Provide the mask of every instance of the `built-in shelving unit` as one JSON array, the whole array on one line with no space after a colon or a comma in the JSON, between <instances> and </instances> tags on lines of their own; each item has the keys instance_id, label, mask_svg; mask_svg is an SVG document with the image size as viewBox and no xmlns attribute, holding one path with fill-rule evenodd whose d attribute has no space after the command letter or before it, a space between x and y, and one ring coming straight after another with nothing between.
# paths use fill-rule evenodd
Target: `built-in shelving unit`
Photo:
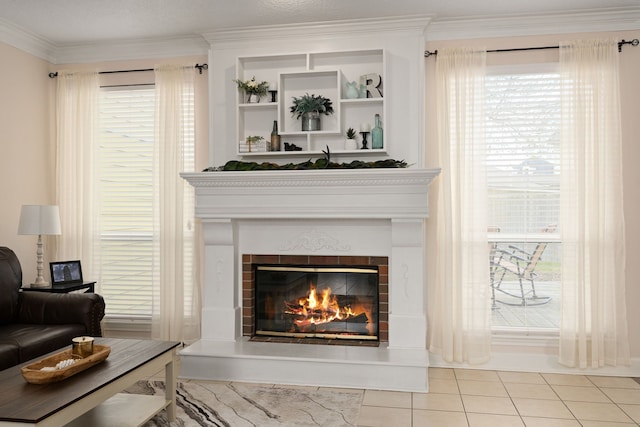
<instances>
[{"instance_id":1,"label":"built-in shelving unit","mask_svg":"<svg viewBox=\"0 0 640 427\"><path fill-rule=\"evenodd\" d=\"M385 78L385 54L383 49L306 53L264 56L238 57L236 65L236 79L247 80L254 77L259 81L267 81L277 88L277 95L273 103L271 93L262 98L259 103L247 103L243 92L238 90L236 101L237 107L237 155L242 156L282 156L318 154L328 147L333 154L386 154L388 142L385 138L383 149L371 150L371 135L367 137L369 149L345 150L345 131L351 127L358 132L358 147L362 147L361 126L366 123L373 129L375 114L379 114L386 134L385 117L386 117L384 84ZM293 97L298 97L306 93L320 95L332 100L334 114L321 116L322 127L320 131L301 131L301 123L290 112ZM261 136L269 142L274 120L277 120L281 141L279 152L241 152L239 146L249 136ZM347 82L355 82L359 84L361 75L380 75L382 84L378 87L383 97L368 97L348 98L347 93ZM285 142L299 147L301 151L285 151Z\"/></svg>"}]
</instances>

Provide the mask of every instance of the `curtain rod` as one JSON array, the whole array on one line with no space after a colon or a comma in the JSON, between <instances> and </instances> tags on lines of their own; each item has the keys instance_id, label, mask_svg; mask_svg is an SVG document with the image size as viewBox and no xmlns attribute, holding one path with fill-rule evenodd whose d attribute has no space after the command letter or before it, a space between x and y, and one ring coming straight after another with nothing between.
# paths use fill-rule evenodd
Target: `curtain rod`
<instances>
[{"instance_id":1,"label":"curtain rod","mask_svg":"<svg viewBox=\"0 0 640 427\"><path fill-rule=\"evenodd\" d=\"M559 49L559 46L545 46L541 47L515 48L507 49L503 49L487 50L487 53L504 52L522 51L537 50L555 49ZM632 46L639 46L640 42L637 38L630 41L623 40L618 42L618 52L622 52L622 46L628 44ZM437 55L438 50L432 51L424 51L424 56L428 57Z\"/></svg>"},{"instance_id":2,"label":"curtain rod","mask_svg":"<svg viewBox=\"0 0 640 427\"><path fill-rule=\"evenodd\" d=\"M97 74L111 74L120 73L141 72L145 72L154 71L154 68L149 68L145 69L135 69L123 70L101 71ZM199 74L203 74L203 70L208 70L208 64L204 63L205 64L197 64L193 67L199 70ZM53 72L48 74L50 78L54 78L58 76L57 72Z\"/></svg>"}]
</instances>

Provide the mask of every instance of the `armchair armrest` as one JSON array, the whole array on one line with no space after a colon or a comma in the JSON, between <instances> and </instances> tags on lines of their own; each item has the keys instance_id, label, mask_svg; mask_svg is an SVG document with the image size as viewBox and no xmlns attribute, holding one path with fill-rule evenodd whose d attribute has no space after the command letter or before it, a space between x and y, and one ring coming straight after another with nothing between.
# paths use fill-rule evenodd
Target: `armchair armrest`
<instances>
[{"instance_id":1,"label":"armchair armrest","mask_svg":"<svg viewBox=\"0 0 640 427\"><path fill-rule=\"evenodd\" d=\"M34 292L21 292L19 299L18 317L17 321L21 323L42 324L84 324L88 336L102 336L100 323L105 313L105 302L101 295L90 293L81 293L61 294Z\"/></svg>"}]
</instances>

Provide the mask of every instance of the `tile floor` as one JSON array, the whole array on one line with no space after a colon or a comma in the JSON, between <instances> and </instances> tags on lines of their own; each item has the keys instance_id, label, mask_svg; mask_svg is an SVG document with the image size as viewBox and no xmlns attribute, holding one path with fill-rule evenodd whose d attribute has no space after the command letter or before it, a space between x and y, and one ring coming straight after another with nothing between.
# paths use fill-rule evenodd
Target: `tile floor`
<instances>
[{"instance_id":1,"label":"tile floor","mask_svg":"<svg viewBox=\"0 0 640 427\"><path fill-rule=\"evenodd\" d=\"M365 390L358 422L358 427L459 427L504 427L571 427L575 426L594 427L640 426L640 383L630 378L554 374L526 373L441 368L429 368L430 393L413 393Z\"/></svg>"}]
</instances>

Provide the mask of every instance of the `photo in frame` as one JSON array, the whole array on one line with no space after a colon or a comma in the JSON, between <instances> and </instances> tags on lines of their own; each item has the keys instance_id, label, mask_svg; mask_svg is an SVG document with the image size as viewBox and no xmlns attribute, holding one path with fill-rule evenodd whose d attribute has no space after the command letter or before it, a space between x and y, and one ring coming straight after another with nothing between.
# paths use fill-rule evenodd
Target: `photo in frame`
<instances>
[{"instance_id":1,"label":"photo in frame","mask_svg":"<svg viewBox=\"0 0 640 427\"><path fill-rule=\"evenodd\" d=\"M82 283L83 281L81 263L78 259L73 261L55 262L50 262L51 282L53 286L72 283Z\"/></svg>"}]
</instances>

